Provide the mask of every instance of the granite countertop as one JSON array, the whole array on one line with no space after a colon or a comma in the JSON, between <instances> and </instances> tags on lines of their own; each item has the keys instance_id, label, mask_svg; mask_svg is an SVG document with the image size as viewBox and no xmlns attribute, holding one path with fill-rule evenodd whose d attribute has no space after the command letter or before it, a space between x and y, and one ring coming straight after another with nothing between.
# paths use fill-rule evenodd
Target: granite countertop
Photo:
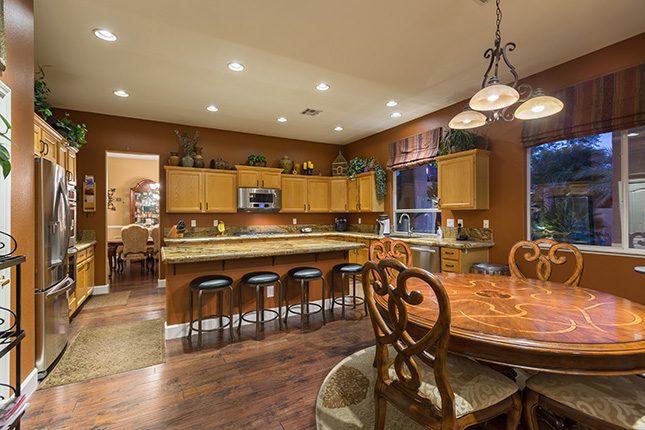
<instances>
[{"instance_id":1,"label":"granite countertop","mask_svg":"<svg viewBox=\"0 0 645 430\"><path fill-rule=\"evenodd\" d=\"M374 233L356 232L327 232L269 234L261 233L256 234L239 236L229 235L206 237L172 238L164 238L165 244L169 246L182 245L215 244L219 242L229 242L264 239L275 239L273 240L300 238L323 238L338 237L355 239L380 240L385 236L380 236ZM437 246L461 249L489 248L495 245L493 241L458 241L455 239L443 239L439 240L432 236L413 236L409 237L389 236L395 239L402 240L407 243L413 245Z\"/></svg>"},{"instance_id":2,"label":"granite countertop","mask_svg":"<svg viewBox=\"0 0 645 430\"><path fill-rule=\"evenodd\" d=\"M177 245L161 247L161 261L168 264L187 263L261 257L341 251L363 248L364 244L321 238L319 239L287 240L276 240L256 242L205 243L189 245Z\"/></svg>"},{"instance_id":3,"label":"granite countertop","mask_svg":"<svg viewBox=\"0 0 645 430\"><path fill-rule=\"evenodd\" d=\"M96 245L97 241L95 240L81 240L76 243L75 247L77 251L78 252L82 251L92 246Z\"/></svg>"}]
</instances>

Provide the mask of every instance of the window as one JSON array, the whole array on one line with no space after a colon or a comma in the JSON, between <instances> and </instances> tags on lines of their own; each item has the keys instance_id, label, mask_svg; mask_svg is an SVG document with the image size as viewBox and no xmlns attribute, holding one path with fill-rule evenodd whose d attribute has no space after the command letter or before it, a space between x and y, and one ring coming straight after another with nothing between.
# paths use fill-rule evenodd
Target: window
<instances>
[{"instance_id":1,"label":"window","mask_svg":"<svg viewBox=\"0 0 645 430\"><path fill-rule=\"evenodd\" d=\"M540 145L532 148L529 155L530 169L530 236L532 240L544 237L553 237L556 241L568 242L592 249L645 250L645 127L635 129L604 133L581 138Z\"/></svg>"},{"instance_id":2,"label":"window","mask_svg":"<svg viewBox=\"0 0 645 430\"><path fill-rule=\"evenodd\" d=\"M394 231L399 232L407 232L409 228L418 233L435 234L437 228L441 222L441 214L438 205L438 199L437 168L435 162L409 169L395 171L394 198Z\"/></svg>"}]
</instances>

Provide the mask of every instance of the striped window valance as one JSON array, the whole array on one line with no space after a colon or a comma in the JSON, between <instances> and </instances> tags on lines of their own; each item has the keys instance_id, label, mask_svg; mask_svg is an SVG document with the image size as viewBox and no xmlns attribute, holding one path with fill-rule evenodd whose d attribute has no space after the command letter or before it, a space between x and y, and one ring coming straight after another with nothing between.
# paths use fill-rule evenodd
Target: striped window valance
<instances>
[{"instance_id":1,"label":"striped window valance","mask_svg":"<svg viewBox=\"0 0 645 430\"><path fill-rule=\"evenodd\" d=\"M606 132L637 127L645 124L645 63L637 66L563 89L554 95L564 102L564 108L562 112L550 117L525 122L522 133L522 142L525 147L530 147L546 143L583 137Z\"/></svg>"},{"instance_id":2,"label":"striped window valance","mask_svg":"<svg viewBox=\"0 0 645 430\"><path fill-rule=\"evenodd\" d=\"M442 128L440 127L425 132L396 141L390 145L390 153L387 167L391 170L397 170L421 165L432 161L437 154L442 136Z\"/></svg>"}]
</instances>

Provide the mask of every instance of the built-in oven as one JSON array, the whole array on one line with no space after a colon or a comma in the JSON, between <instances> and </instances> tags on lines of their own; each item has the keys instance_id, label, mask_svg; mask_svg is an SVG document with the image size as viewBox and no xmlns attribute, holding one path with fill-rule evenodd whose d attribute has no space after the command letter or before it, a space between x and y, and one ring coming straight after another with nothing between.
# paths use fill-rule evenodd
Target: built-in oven
<instances>
[{"instance_id":1,"label":"built-in oven","mask_svg":"<svg viewBox=\"0 0 645 430\"><path fill-rule=\"evenodd\" d=\"M69 247L72 247L76 245L77 233L77 204L76 183L72 181L68 180L67 185L67 192L70 214L70 228L71 226L70 234Z\"/></svg>"},{"instance_id":2,"label":"built-in oven","mask_svg":"<svg viewBox=\"0 0 645 430\"><path fill-rule=\"evenodd\" d=\"M280 210L281 206L280 189L258 188L238 188L238 211L247 212L276 212Z\"/></svg>"}]
</instances>

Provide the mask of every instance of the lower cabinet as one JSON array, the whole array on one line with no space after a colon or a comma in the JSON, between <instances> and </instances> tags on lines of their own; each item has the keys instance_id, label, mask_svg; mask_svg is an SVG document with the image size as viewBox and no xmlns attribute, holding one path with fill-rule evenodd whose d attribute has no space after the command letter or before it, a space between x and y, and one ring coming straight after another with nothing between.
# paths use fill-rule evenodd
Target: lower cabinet
<instances>
[{"instance_id":1,"label":"lower cabinet","mask_svg":"<svg viewBox=\"0 0 645 430\"><path fill-rule=\"evenodd\" d=\"M371 242L369 240L357 239L354 241L357 243L362 243L366 246L360 249L350 250L349 253L348 259L350 263L359 264L363 265L370 260L369 255L369 247Z\"/></svg>"},{"instance_id":2,"label":"lower cabinet","mask_svg":"<svg viewBox=\"0 0 645 430\"><path fill-rule=\"evenodd\" d=\"M487 248L475 249L462 249L443 247L441 249L441 271L449 273L469 273L472 265L476 263L485 262L489 262L489 251Z\"/></svg>"},{"instance_id":3,"label":"lower cabinet","mask_svg":"<svg viewBox=\"0 0 645 430\"><path fill-rule=\"evenodd\" d=\"M68 293L69 315L71 316L87 299L92 293L95 285L94 281L95 265L94 246L81 251L77 254L76 275L76 288L74 292Z\"/></svg>"}]
</instances>

